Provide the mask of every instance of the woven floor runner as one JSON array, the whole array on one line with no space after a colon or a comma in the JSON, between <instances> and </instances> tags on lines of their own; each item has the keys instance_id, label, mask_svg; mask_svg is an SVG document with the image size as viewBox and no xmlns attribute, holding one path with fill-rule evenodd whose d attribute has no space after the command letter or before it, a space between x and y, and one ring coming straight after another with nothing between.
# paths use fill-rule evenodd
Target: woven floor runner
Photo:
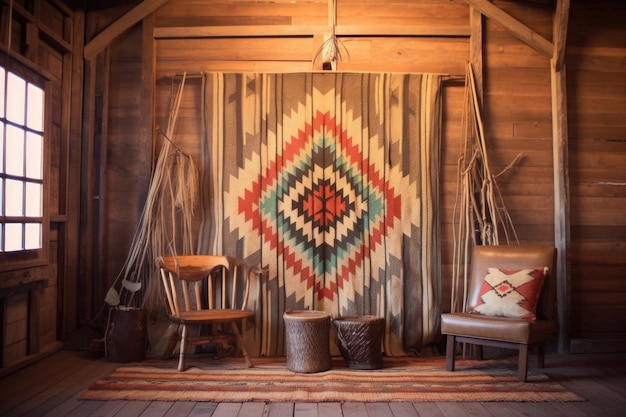
<instances>
[{"instance_id":1,"label":"woven floor runner","mask_svg":"<svg viewBox=\"0 0 626 417\"><path fill-rule=\"evenodd\" d=\"M110 375L98 381L79 395L79 399L102 400L199 401L222 402L245 402L249 401L270 402L371 402L498 401L524 402L569 401L585 401L581 397L545 375L530 369L527 384L516 381L516 365L506 361L488 360L482 361L458 360L456 372L445 372L445 358L384 358L384 368L377 370L349 370L341 358L333 358L333 367L328 371L306 374L289 371L284 358L253 358L254 368L246 368L242 359L193 359L188 361L188 369L184 372L176 372L176 360L150 360L134 364L122 365Z\"/></svg>"}]
</instances>

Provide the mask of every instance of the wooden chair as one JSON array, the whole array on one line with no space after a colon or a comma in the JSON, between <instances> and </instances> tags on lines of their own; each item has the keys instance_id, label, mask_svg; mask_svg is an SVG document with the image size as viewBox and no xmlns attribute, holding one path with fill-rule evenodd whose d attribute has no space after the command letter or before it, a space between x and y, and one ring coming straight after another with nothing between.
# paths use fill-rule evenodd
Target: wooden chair
<instances>
[{"instance_id":1,"label":"wooden chair","mask_svg":"<svg viewBox=\"0 0 626 417\"><path fill-rule=\"evenodd\" d=\"M249 368L253 366L245 345L239 325L245 325L245 321L253 316L252 312L247 310L251 275L260 274L259 267L250 267L241 260L225 256L199 255L159 257L157 261L165 291L170 312L170 321L178 325L179 331L173 334L164 356L171 356L176 344L180 339L180 350L178 371L185 371L185 357L188 346L204 345L213 343L217 346L221 343L234 339L236 345L241 351ZM189 336L189 326L197 326L198 336ZM232 333L217 330L217 326L230 325ZM202 325L209 325L210 331L205 334L199 331Z\"/></svg>"},{"instance_id":2,"label":"wooden chair","mask_svg":"<svg viewBox=\"0 0 626 417\"><path fill-rule=\"evenodd\" d=\"M476 345L477 356L482 359L482 346L492 346L519 350L518 369L518 381L527 381L528 355L529 346L538 346L538 367L544 367L544 344L552 339L557 328L556 307L556 248L549 246L503 246L476 246L473 253L468 298L467 312L442 314L441 332L447 335L446 360L446 370L453 371L455 367L455 342L462 342ZM488 268L523 269L548 267L536 308L536 319L505 317L487 314L476 314L476 309L481 303L481 290Z\"/></svg>"}]
</instances>

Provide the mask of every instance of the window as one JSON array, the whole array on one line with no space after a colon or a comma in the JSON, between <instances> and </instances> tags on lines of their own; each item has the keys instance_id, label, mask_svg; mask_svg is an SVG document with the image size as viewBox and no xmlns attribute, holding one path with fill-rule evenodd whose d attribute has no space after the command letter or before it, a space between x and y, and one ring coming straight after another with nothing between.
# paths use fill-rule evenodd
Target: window
<instances>
[{"instance_id":1,"label":"window","mask_svg":"<svg viewBox=\"0 0 626 417\"><path fill-rule=\"evenodd\" d=\"M44 112L45 95L42 85L0 65L0 260L28 261L41 260L44 246Z\"/></svg>"}]
</instances>

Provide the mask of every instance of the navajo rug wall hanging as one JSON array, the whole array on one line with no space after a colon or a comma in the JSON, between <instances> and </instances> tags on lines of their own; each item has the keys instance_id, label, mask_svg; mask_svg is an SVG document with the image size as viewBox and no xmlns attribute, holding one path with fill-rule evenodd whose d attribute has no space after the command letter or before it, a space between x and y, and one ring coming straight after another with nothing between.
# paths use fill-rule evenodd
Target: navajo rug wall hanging
<instances>
[{"instance_id":1,"label":"navajo rug wall hanging","mask_svg":"<svg viewBox=\"0 0 626 417\"><path fill-rule=\"evenodd\" d=\"M337 315L371 314L385 317L387 325L383 348L388 356L410 354L432 346L438 336L440 309L440 280L437 237L439 220L437 215L440 125L440 77L435 75L342 73L253 74L205 73L203 80L203 110L205 130L201 179L202 201L198 253L227 253L261 264L269 270L267 280L259 284L251 307L257 310L256 324L248 327L245 337L253 354L273 356L284 354L283 312L287 309L317 309Z\"/></svg>"}]
</instances>

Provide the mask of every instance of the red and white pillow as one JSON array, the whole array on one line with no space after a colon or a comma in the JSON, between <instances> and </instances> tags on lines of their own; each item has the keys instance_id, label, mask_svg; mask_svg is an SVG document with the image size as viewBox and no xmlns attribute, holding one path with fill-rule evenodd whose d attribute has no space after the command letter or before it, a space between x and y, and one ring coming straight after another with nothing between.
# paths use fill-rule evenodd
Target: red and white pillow
<instances>
[{"instance_id":1,"label":"red and white pillow","mask_svg":"<svg viewBox=\"0 0 626 417\"><path fill-rule=\"evenodd\" d=\"M549 268L542 268L513 269L497 268L488 268L480 292L478 304L472 309L472 313L487 315L529 319L536 320L536 306Z\"/></svg>"}]
</instances>

